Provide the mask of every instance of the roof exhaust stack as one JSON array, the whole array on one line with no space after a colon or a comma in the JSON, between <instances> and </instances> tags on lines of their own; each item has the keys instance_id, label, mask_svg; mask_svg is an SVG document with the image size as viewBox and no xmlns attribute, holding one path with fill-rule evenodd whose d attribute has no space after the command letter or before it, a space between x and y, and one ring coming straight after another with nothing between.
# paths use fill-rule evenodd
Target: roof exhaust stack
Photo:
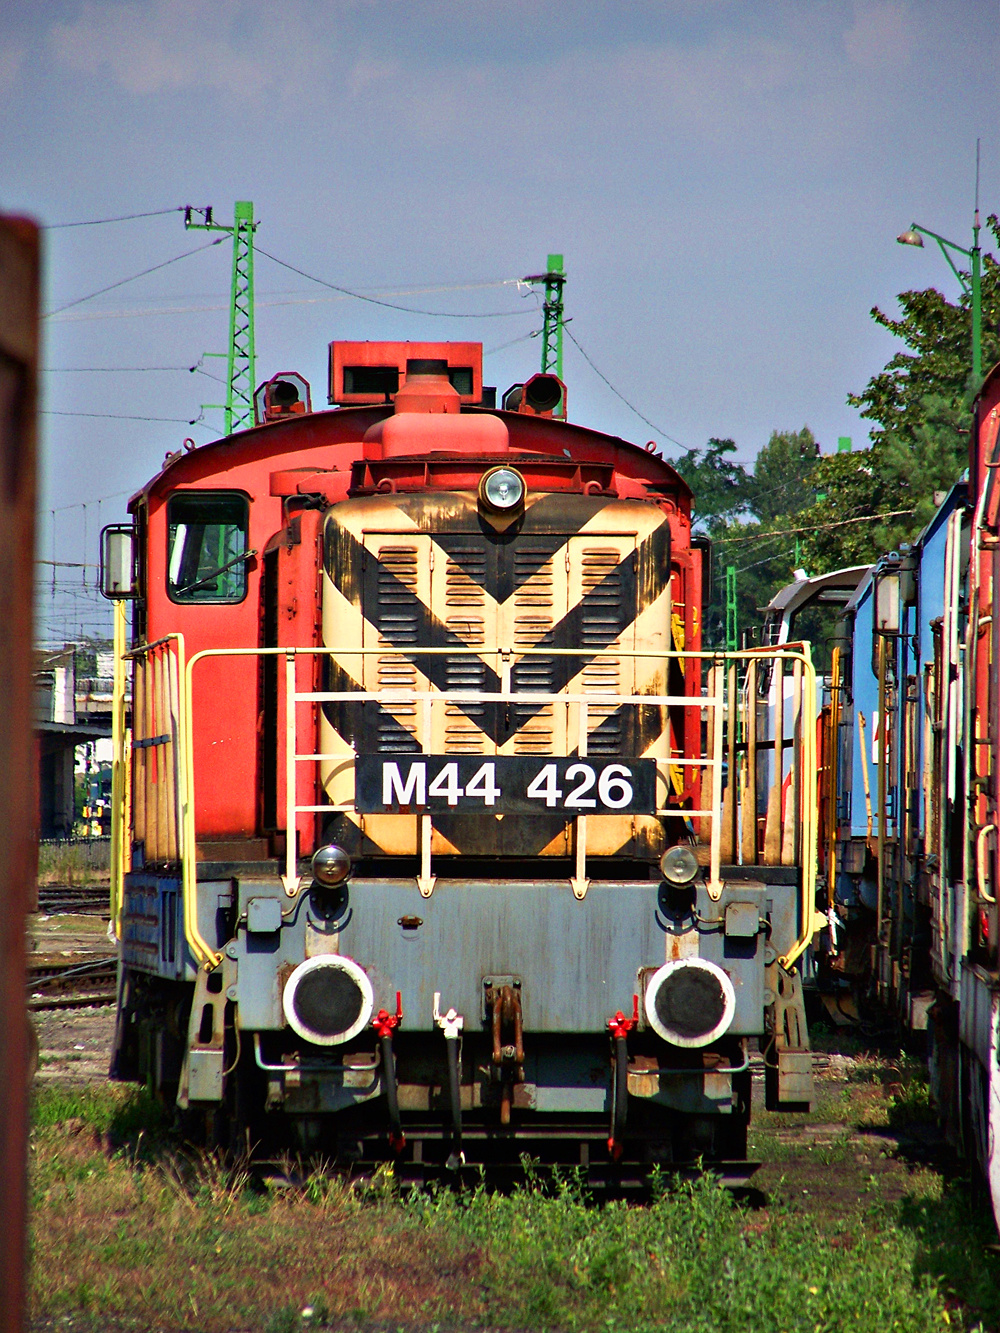
<instances>
[{"instance_id":1,"label":"roof exhaust stack","mask_svg":"<svg viewBox=\"0 0 1000 1333\"><path fill-rule=\"evenodd\" d=\"M461 396L450 382L448 363L445 359L418 358L406 360L406 376L395 397L395 410L397 415L401 413L459 413L461 409Z\"/></svg>"}]
</instances>

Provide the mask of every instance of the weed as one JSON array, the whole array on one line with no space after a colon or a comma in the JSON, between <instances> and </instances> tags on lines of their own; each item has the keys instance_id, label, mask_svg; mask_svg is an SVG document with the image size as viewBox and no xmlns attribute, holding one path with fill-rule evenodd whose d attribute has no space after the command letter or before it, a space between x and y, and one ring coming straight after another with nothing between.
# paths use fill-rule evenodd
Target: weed
<instances>
[{"instance_id":1,"label":"weed","mask_svg":"<svg viewBox=\"0 0 1000 1333\"><path fill-rule=\"evenodd\" d=\"M285 1306L280 1310L275 1312L268 1320L265 1326L265 1333L300 1333L303 1321L298 1311L289 1306Z\"/></svg>"},{"instance_id":2,"label":"weed","mask_svg":"<svg viewBox=\"0 0 1000 1333\"><path fill-rule=\"evenodd\" d=\"M141 1161L125 1152L106 1158L91 1135L62 1133L54 1123L37 1134L34 1158L33 1283L36 1318L84 1315L107 1326L131 1320L195 1333L228 1333L233 1327L263 1333L350 1326L487 1325L496 1329L709 1333L752 1327L771 1333L821 1329L857 1333L875 1326L911 1333L947 1326L945 1316L995 1327L1000 1313L997 1261L980 1257L989 1222L971 1210L962 1190L942 1189L939 1175L840 1160L833 1170L812 1159L841 1152L837 1142L783 1163L764 1210L740 1203L710 1175L689 1182L654 1172L652 1200L640 1206L613 1201L596 1206L579 1171L544 1178L532 1169L527 1184L509 1194L492 1193L481 1178L469 1191L434 1189L401 1195L390 1169L354 1186L326 1170L286 1173L297 1187L253 1189L245 1168L226 1166L208 1154L188 1154ZM63 1104L106 1131L116 1114L145 1115L116 1095ZM846 1181L851 1195L838 1195L826 1212L801 1193ZM905 1198L888 1187L906 1180Z\"/></svg>"},{"instance_id":3,"label":"weed","mask_svg":"<svg viewBox=\"0 0 1000 1333\"><path fill-rule=\"evenodd\" d=\"M888 1124L896 1129L916 1124L932 1124L935 1118L930 1096L930 1090L927 1082L914 1079L892 1090L889 1097L887 1107Z\"/></svg>"}]
</instances>

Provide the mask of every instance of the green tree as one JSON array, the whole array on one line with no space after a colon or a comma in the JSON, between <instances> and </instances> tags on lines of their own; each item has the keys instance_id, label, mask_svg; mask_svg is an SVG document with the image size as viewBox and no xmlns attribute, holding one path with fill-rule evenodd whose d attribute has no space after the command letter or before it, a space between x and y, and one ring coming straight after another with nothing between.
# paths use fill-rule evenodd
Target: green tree
<instances>
[{"instance_id":1,"label":"green tree","mask_svg":"<svg viewBox=\"0 0 1000 1333\"><path fill-rule=\"evenodd\" d=\"M800 431L773 431L767 443L758 453L747 488L749 507L763 523L797 513L814 502L815 495L811 477L817 462L819 447L811 430L806 425Z\"/></svg>"},{"instance_id":2,"label":"green tree","mask_svg":"<svg viewBox=\"0 0 1000 1333\"><path fill-rule=\"evenodd\" d=\"M969 297L963 292L956 305L935 288L905 291L897 297L902 313L896 319L874 306L870 314L875 321L905 344L859 394L848 394L848 404L861 409L861 416L876 423L870 434L876 446L886 433L911 438L926 419L927 405L942 399L967 415L979 386L971 382L971 310ZM983 364L988 367L1000 359L1000 267L991 254L983 255L981 298L983 334ZM991 214L986 225L1000 244L1000 219Z\"/></svg>"},{"instance_id":3,"label":"green tree","mask_svg":"<svg viewBox=\"0 0 1000 1333\"><path fill-rule=\"evenodd\" d=\"M774 431L757 455L752 472L731 457L737 450L733 440L712 438L707 445L673 464L693 489L696 526L711 537L715 551L713 586L707 591L702 635L707 646L722 646L725 639L725 582L727 565L737 569L737 622L742 632L760 624L760 612L777 590L793 577L797 550L794 536L768 534L771 529L786 529L795 524L797 512L815 500L811 478L817 463L818 444L807 425L799 431Z\"/></svg>"},{"instance_id":4,"label":"green tree","mask_svg":"<svg viewBox=\"0 0 1000 1333\"><path fill-rule=\"evenodd\" d=\"M811 575L850 565L873 562L878 556L913 540L932 518L937 506L935 497L955 484L967 465L968 413L964 399L957 402L929 392L906 426L882 431L870 450L821 458L812 477L823 498L800 514L802 560Z\"/></svg>"},{"instance_id":5,"label":"green tree","mask_svg":"<svg viewBox=\"0 0 1000 1333\"><path fill-rule=\"evenodd\" d=\"M905 344L859 394L848 394L848 402L873 424L869 450L820 459L810 482L825 497L799 514L803 563L811 574L875 560L878 556L916 538L936 511L935 494L950 488L966 468L972 405L978 388L971 374L971 308L965 293L953 304L934 288L902 292L899 297L900 315L895 319L875 306L872 318ZM983 256L982 290L983 362L988 367L1000 359L1000 267L991 254ZM1000 219L991 214L987 226L1000 243Z\"/></svg>"},{"instance_id":6,"label":"green tree","mask_svg":"<svg viewBox=\"0 0 1000 1333\"><path fill-rule=\"evenodd\" d=\"M748 509L748 488L750 479L744 466L730 458L736 451L736 445L732 439L710 438L704 449L694 449L679 459L671 460L672 465L691 488L694 496L693 507L695 525L702 530L710 532L720 524L731 520Z\"/></svg>"},{"instance_id":7,"label":"green tree","mask_svg":"<svg viewBox=\"0 0 1000 1333\"><path fill-rule=\"evenodd\" d=\"M778 590L793 579L796 562L796 539L780 530L771 536L770 529L780 527L777 522L763 523L752 521L745 523L729 523L714 532L716 583L706 622L710 620L711 646L722 646L724 637L725 589L725 568L731 566L736 570L737 622L741 636L754 631L761 623L763 609Z\"/></svg>"}]
</instances>

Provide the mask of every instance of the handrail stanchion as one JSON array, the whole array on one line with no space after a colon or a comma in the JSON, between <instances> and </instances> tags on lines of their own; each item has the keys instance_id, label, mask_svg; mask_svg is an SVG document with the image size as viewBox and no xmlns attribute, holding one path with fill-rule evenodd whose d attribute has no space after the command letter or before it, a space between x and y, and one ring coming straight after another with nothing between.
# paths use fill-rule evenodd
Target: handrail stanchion
<instances>
[{"instance_id":1,"label":"handrail stanchion","mask_svg":"<svg viewBox=\"0 0 1000 1333\"><path fill-rule=\"evenodd\" d=\"M714 667L714 694L708 697L713 710L712 725L712 784L710 862L710 872L707 887L709 895L716 902L721 896L723 886L720 873L721 858L722 808L722 770L726 673L721 659L716 659Z\"/></svg>"},{"instance_id":2,"label":"handrail stanchion","mask_svg":"<svg viewBox=\"0 0 1000 1333\"><path fill-rule=\"evenodd\" d=\"M729 687L732 731L737 709L732 663L746 661L745 781L740 786L743 862L757 862L756 823L757 695L758 659L770 659L775 703L775 737L771 743L774 769L768 804L778 799L779 831L783 768L784 663L791 660L798 685L793 760L811 774L815 766L815 672L806 647L774 651L667 653L667 657L711 663L707 696L612 695L618 705L711 708L710 756L660 757L662 765L679 764L713 770L702 808L658 806L654 814L711 820L708 889L717 900L722 894L721 866L724 836L722 791L727 693ZM296 656L331 652L329 648L258 648L202 650L185 663L182 640L177 644L183 682L180 735L183 742L183 833L182 863L185 891L185 930L192 950L206 968L214 966L219 956L198 933L196 904L192 689L192 670L204 657L284 655L286 663L286 812L288 833L283 880L291 897L299 890L295 839L299 813L350 810L353 805L318 804L298 805L297 762L340 759L332 754L297 754L296 738L297 705L381 700L389 706L402 695L399 690L296 691ZM827 918L815 912L815 842L817 823L815 783L802 774L798 783L799 835L797 842L802 864L802 934L780 963L789 968ZM533 702L552 701L578 707L580 733L577 753L584 759L588 750L589 706L601 698L556 690L550 696L532 691ZM586 897L587 815L576 815L576 853L572 888L577 899ZM499 691L458 690L453 693L464 702L510 703L510 654L501 656L501 683L508 687ZM433 888L430 853L433 830L431 816L418 811L422 889ZM446 697L447 691L405 691L406 699L423 705L423 753L434 740L427 719L434 701ZM519 655L574 656L584 649L524 649ZM426 656L457 651L450 648L420 650ZM660 652L634 652L636 658L665 656ZM731 772L732 801L737 803L736 776ZM145 645L130 656L139 657L155 645ZM733 739L728 747L733 768ZM381 652L381 647L354 652Z\"/></svg>"},{"instance_id":3,"label":"handrail stanchion","mask_svg":"<svg viewBox=\"0 0 1000 1333\"><path fill-rule=\"evenodd\" d=\"M744 730L744 779L741 816L742 822L742 837L741 860L744 865L756 865L758 858L757 762L757 658L751 657L747 665L744 689L744 696L746 700L746 716Z\"/></svg>"},{"instance_id":4,"label":"handrail stanchion","mask_svg":"<svg viewBox=\"0 0 1000 1333\"><path fill-rule=\"evenodd\" d=\"M176 654L168 650L166 654L167 682L167 721L170 740L165 747L167 770L169 778L169 818L171 859L179 859L182 835L179 802L178 745L177 741L179 701L178 663Z\"/></svg>"},{"instance_id":5,"label":"handrail stanchion","mask_svg":"<svg viewBox=\"0 0 1000 1333\"><path fill-rule=\"evenodd\" d=\"M777 655L772 666L772 690L774 697L772 737L772 768L764 836L764 865L777 867L781 862L781 844L783 766L784 748L784 657Z\"/></svg>"},{"instance_id":6,"label":"handrail stanchion","mask_svg":"<svg viewBox=\"0 0 1000 1333\"><path fill-rule=\"evenodd\" d=\"M181 803L182 817L180 853L181 857L183 914L185 934L189 947L199 966L212 970L223 956L210 946L200 932L197 909L197 862L193 748L192 692L192 661L186 661L184 637L176 634L178 662L178 676L182 683L179 700L180 722L179 732L182 748L177 770L182 779Z\"/></svg>"},{"instance_id":7,"label":"handrail stanchion","mask_svg":"<svg viewBox=\"0 0 1000 1333\"><path fill-rule=\"evenodd\" d=\"M581 901L585 898L589 885L586 869L587 831L587 815L581 814L576 817L575 835L576 839L575 858L575 874L571 882L575 898ZM582 759L588 755L589 706L586 698L581 698L578 706L579 714L578 756Z\"/></svg>"},{"instance_id":8,"label":"handrail stanchion","mask_svg":"<svg viewBox=\"0 0 1000 1333\"><path fill-rule=\"evenodd\" d=\"M297 868L297 795L296 754L297 748L296 725L296 655L294 650L286 650L285 656L286 731L285 742L286 818L286 840L285 871L283 883L286 894L293 898L298 891L300 879Z\"/></svg>"},{"instance_id":9,"label":"handrail stanchion","mask_svg":"<svg viewBox=\"0 0 1000 1333\"><path fill-rule=\"evenodd\" d=\"M159 860L159 827L158 823L157 786L159 775L155 747L146 748L145 778L145 858L147 862ZM157 735L157 719L155 701L155 660L151 651L145 662L143 681L144 685L144 706L147 740Z\"/></svg>"},{"instance_id":10,"label":"handrail stanchion","mask_svg":"<svg viewBox=\"0 0 1000 1333\"><path fill-rule=\"evenodd\" d=\"M737 721L738 717L737 664L736 659L730 659L726 672L726 683L725 736L727 777L725 790L722 796L721 814L722 820L720 850L720 858L723 864L734 864L737 859L737 819L738 815L737 794Z\"/></svg>"},{"instance_id":11,"label":"handrail stanchion","mask_svg":"<svg viewBox=\"0 0 1000 1333\"><path fill-rule=\"evenodd\" d=\"M125 769L126 764L125 707L126 679L125 651L126 641L126 607L123 598L113 603L113 687L112 732L113 763L112 770L112 826L110 878L110 931L116 939L121 939L124 899L124 879L127 857L128 830Z\"/></svg>"},{"instance_id":12,"label":"handrail stanchion","mask_svg":"<svg viewBox=\"0 0 1000 1333\"><path fill-rule=\"evenodd\" d=\"M793 663L792 717L791 721L792 743L792 760L790 765L789 782L783 817L781 864L787 866L795 865L798 848L800 825L800 804L799 795L801 782L800 765L804 749L803 724L801 705L802 663L796 659Z\"/></svg>"},{"instance_id":13,"label":"handrail stanchion","mask_svg":"<svg viewBox=\"0 0 1000 1333\"><path fill-rule=\"evenodd\" d=\"M803 818L801 872L801 933L793 947L778 960L783 968L790 969L811 942L813 935L828 924L826 915L816 909L815 897L818 814L818 797L815 780L802 780L801 785ZM803 685L802 765L807 777L816 772L817 679L807 644L791 660L801 662Z\"/></svg>"}]
</instances>

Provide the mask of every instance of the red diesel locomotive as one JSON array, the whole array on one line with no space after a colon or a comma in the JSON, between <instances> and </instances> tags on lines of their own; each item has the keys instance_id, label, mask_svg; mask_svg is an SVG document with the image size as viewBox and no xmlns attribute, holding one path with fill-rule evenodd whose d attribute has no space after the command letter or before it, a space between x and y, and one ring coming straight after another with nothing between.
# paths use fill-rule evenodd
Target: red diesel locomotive
<instances>
[{"instance_id":1,"label":"red diesel locomotive","mask_svg":"<svg viewBox=\"0 0 1000 1333\"><path fill-rule=\"evenodd\" d=\"M656 452L567 422L564 383L544 373L510 389L498 411L483 386L480 344L335 343L330 348L330 411L314 412L302 377L281 373L258 389L256 428L168 457L162 471L130 502L131 525L106 531L103 583L119 606L113 912L121 959L114 1074L142 1080L251 1145L281 1137L349 1160L401 1153L416 1166L531 1152L620 1170L623 1162L743 1159L749 1102L749 1040L766 1038L776 1105L797 1105L808 1096L807 1042L795 964L812 931L815 818L809 784L790 780L810 758L809 661L783 648L766 656L785 682L787 724L770 795L760 691L726 655L700 654L703 553L691 541L691 493ZM124 602L133 600L131 644L125 644Z\"/></svg>"}]
</instances>

